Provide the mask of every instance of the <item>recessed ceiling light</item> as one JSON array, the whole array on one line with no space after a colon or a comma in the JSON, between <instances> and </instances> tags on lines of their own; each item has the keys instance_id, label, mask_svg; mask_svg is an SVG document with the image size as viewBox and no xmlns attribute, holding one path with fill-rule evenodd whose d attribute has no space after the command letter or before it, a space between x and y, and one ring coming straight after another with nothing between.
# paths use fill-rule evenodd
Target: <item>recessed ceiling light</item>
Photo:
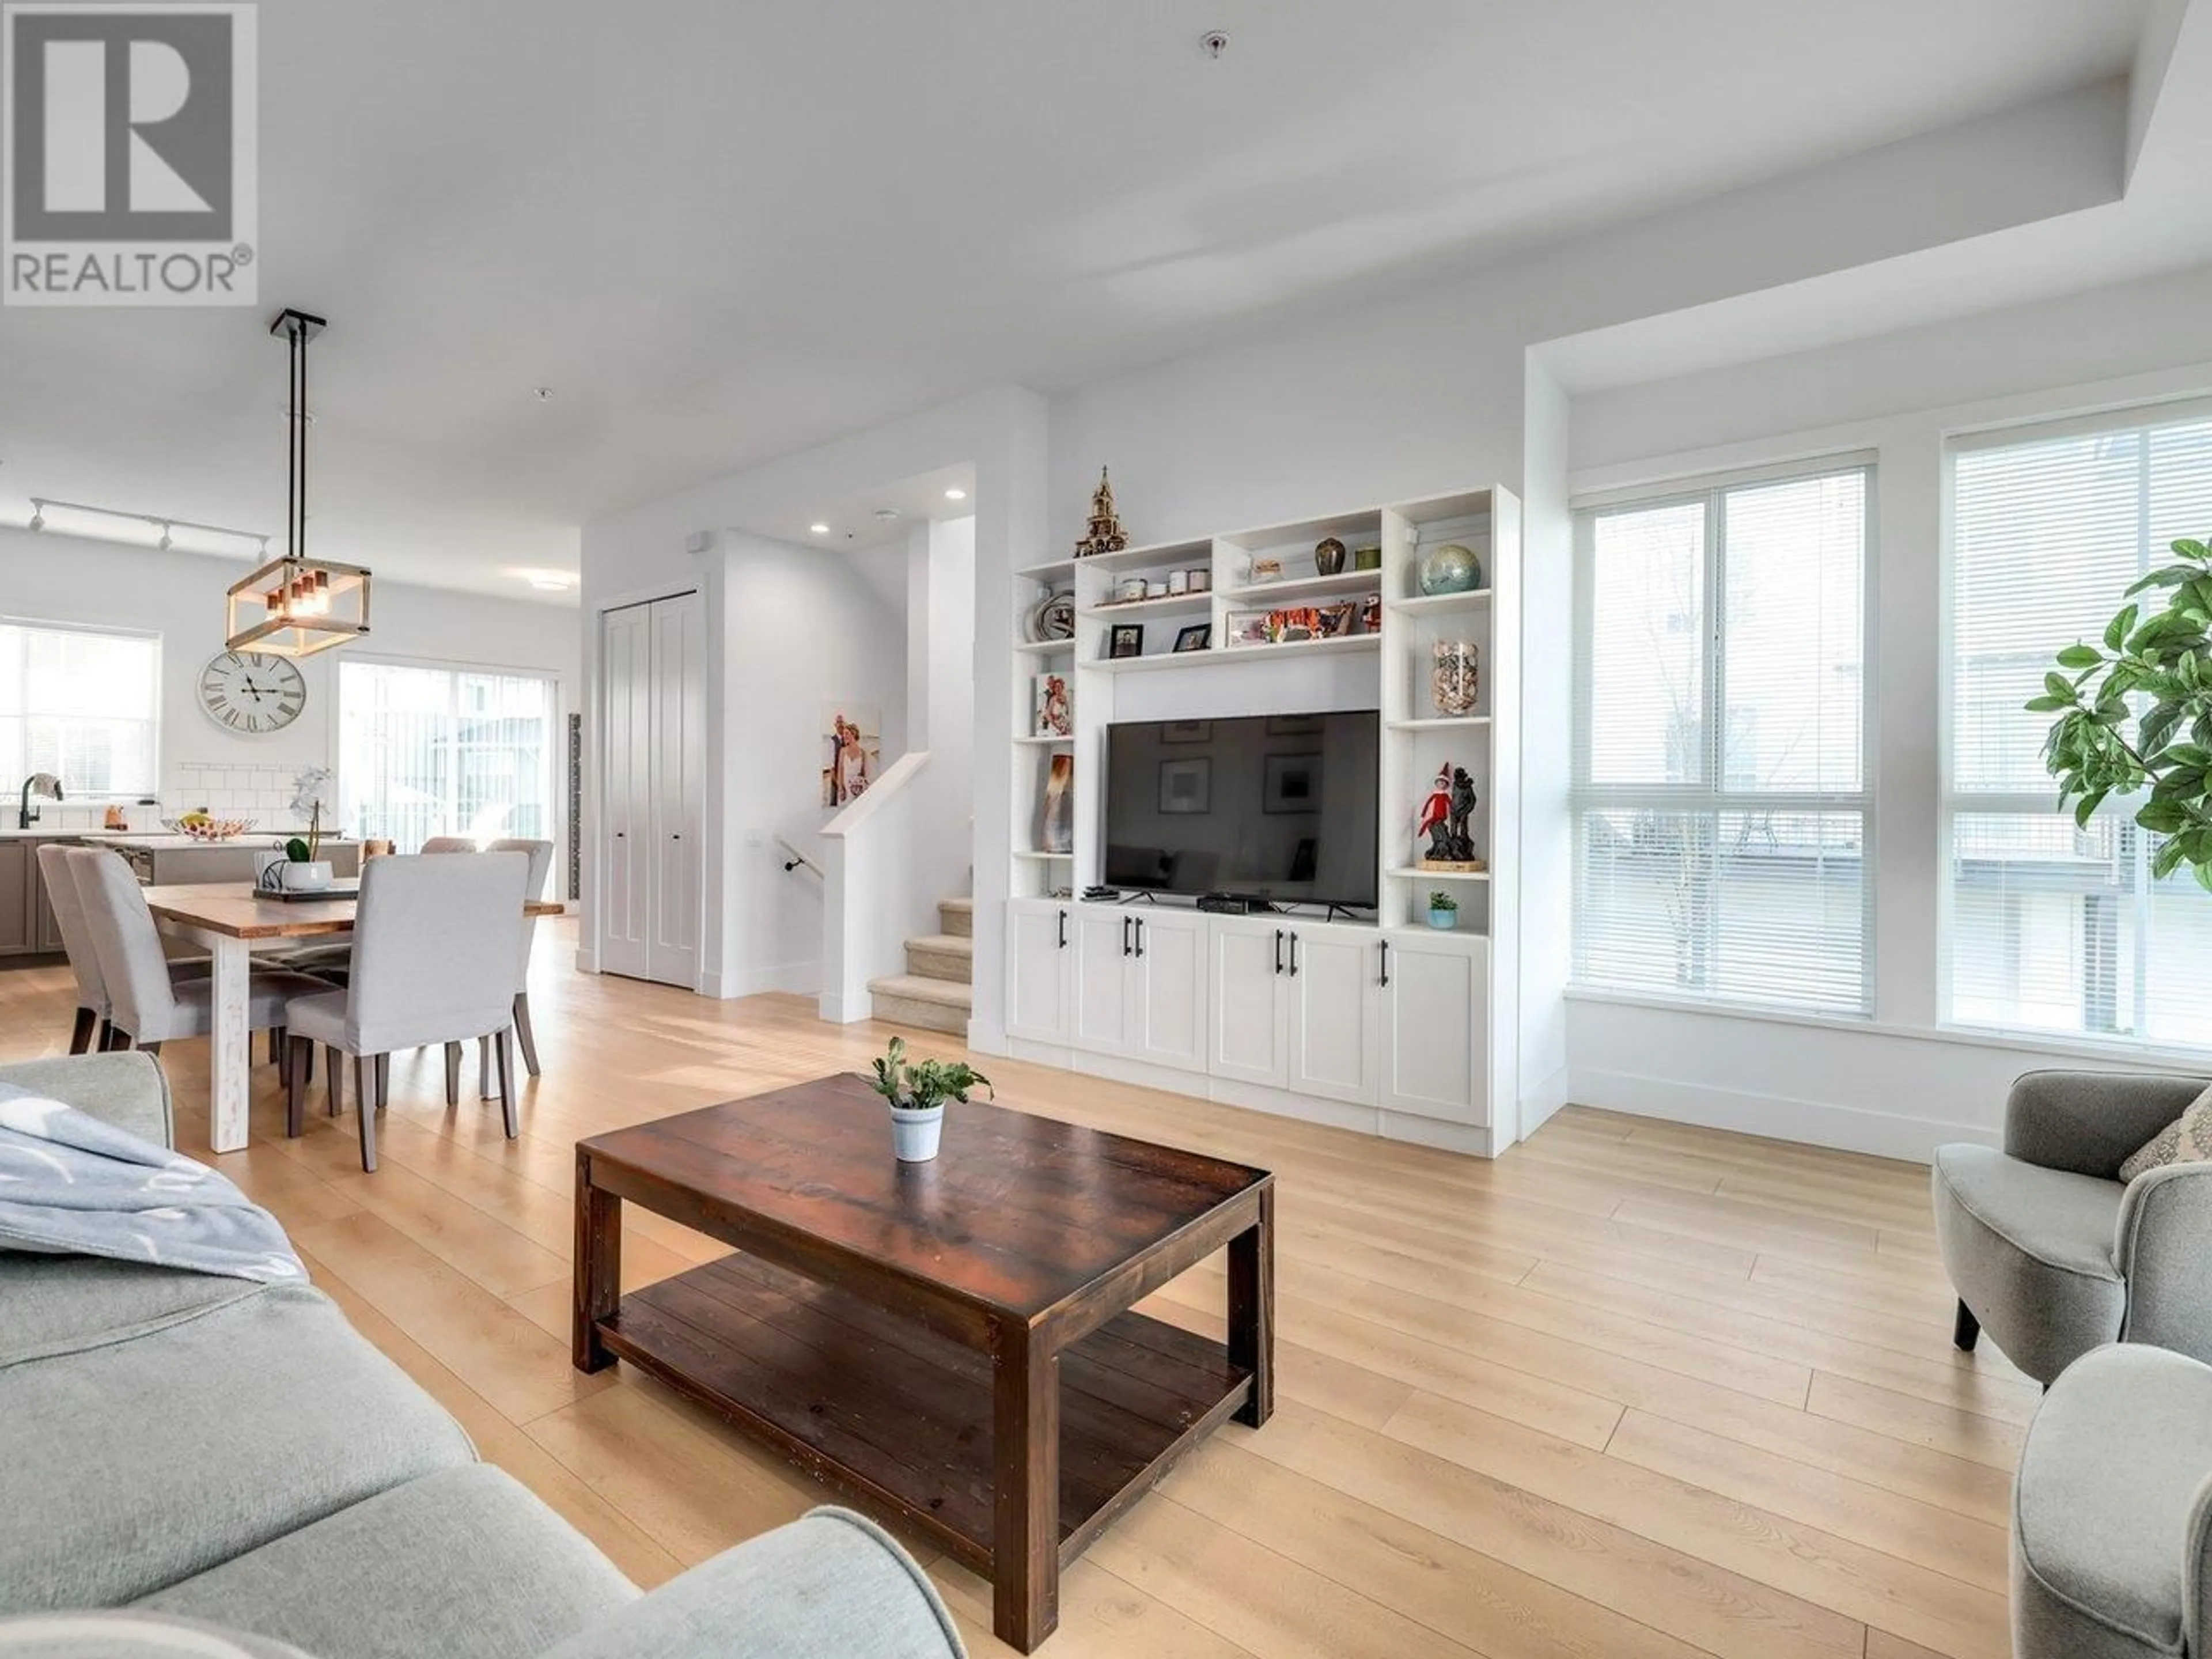
<instances>
[{"instance_id":1,"label":"recessed ceiling light","mask_svg":"<svg viewBox=\"0 0 2212 1659\"><path fill-rule=\"evenodd\" d=\"M900 515L897 510L890 507L881 507L874 510L872 516L879 521L890 522L897 520Z\"/></svg>"},{"instance_id":2,"label":"recessed ceiling light","mask_svg":"<svg viewBox=\"0 0 2212 1659\"><path fill-rule=\"evenodd\" d=\"M820 522L815 522L809 526L811 533L818 535L829 534L831 527L827 523Z\"/></svg>"},{"instance_id":3,"label":"recessed ceiling light","mask_svg":"<svg viewBox=\"0 0 2212 1659\"><path fill-rule=\"evenodd\" d=\"M540 591L553 592L565 592L575 586L578 579L572 574L549 570L538 570L526 573L526 578L531 586Z\"/></svg>"},{"instance_id":4,"label":"recessed ceiling light","mask_svg":"<svg viewBox=\"0 0 2212 1659\"><path fill-rule=\"evenodd\" d=\"M532 389L534 398L541 403L550 402L554 395L553 389L549 386L538 386Z\"/></svg>"},{"instance_id":5,"label":"recessed ceiling light","mask_svg":"<svg viewBox=\"0 0 2212 1659\"><path fill-rule=\"evenodd\" d=\"M965 500L967 493L963 489L957 487L947 488L945 493L945 499L956 501Z\"/></svg>"}]
</instances>

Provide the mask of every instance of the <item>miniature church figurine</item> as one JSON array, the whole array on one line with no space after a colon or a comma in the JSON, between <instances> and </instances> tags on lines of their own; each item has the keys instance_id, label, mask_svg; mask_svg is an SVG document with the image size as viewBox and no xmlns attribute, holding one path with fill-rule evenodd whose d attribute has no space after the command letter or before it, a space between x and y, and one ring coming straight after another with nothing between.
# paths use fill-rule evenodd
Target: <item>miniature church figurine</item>
<instances>
[{"instance_id":1,"label":"miniature church figurine","mask_svg":"<svg viewBox=\"0 0 2212 1659\"><path fill-rule=\"evenodd\" d=\"M1081 558L1121 550L1127 546L1127 537L1121 526L1106 468L1102 466L1100 481L1093 494L1087 534L1075 546L1074 557Z\"/></svg>"}]
</instances>

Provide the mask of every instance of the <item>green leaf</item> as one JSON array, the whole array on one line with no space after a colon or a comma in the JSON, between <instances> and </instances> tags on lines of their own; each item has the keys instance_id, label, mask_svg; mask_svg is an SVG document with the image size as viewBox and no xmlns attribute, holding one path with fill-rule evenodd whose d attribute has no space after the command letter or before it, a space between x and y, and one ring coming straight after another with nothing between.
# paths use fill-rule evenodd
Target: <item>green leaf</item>
<instances>
[{"instance_id":1,"label":"green leaf","mask_svg":"<svg viewBox=\"0 0 2212 1659\"><path fill-rule=\"evenodd\" d=\"M2125 590L2125 597L2130 597L2154 587L2176 586L2195 576L2198 573L2189 565L2166 567L2145 575Z\"/></svg>"},{"instance_id":2,"label":"green leaf","mask_svg":"<svg viewBox=\"0 0 2212 1659\"><path fill-rule=\"evenodd\" d=\"M2192 872L2198 884L2212 892L2212 861L2197 863L2193 867Z\"/></svg>"},{"instance_id":3,"label":"green leaf","mask_svg":"<svg viewBox=\"0 0 2212 1659\"><path fill-rule=\"evenodd\" d=\"M2075 805L2075 817L2077 826L2086 830L2092 817L2111 792L2107 789L2101 789L2083 797Z\"/></svg>"},{"instance_id":4,"label":"green leaf","mask_svg":"<svg viewBox=\"0 0 2212 1659\"><path fill-rule=\"evenodd\" d=\"M2074 686L2065 677L2056 672L2047 672L2044 683L2046 694L2062 700L2064 704L2071 706L2077 701Z\"/></svg>"},{"instance_id":5,"label":"green leaf","mask_svg":"<svg viewBox=\"0 0 2212 1659\"><path fill-rule=\"evenodd\" d=\"M287 841L283 848L288 860L296 863L307 863L312 861L310 847L304 838L295 837Z\"/></svg>"},{"instance_id":6,"label":"green leaf","mask_svg":"<svg viewBox=\"0 0 2212 1659\"><path fill-rule=\"evenodd\" d=\"M2052 712L2067 708L2069 704L2067 701L2056 696L2044 695L2030 700L2023 706L2027 712L2045 713Z\"/></svg>"},{"instance_id":7,"label":"green leaf","mask_svg":"<svg viewBox=\"0 0 2212 1659\"><path fill-rule=\"evenodd\" d=\"M2172 801L2155 799L2138 810L2135 819L2140 826L2156 834L2171 835L2181 830L2188 821L2187 813L2180 805Z\"/></svg>"},{"instance_id":8,"label":"green leaf","mask_svg":"<svg viewBox=\"0 0 2212 1659\"><path fill-rule=\"evenodd\" d=\"M2173 552L2182 556L2203 561L2212 557L2212 550L2208 550L2207 544L2199 540L2186 538L2174 541L2171 545Z\"/></svg>"},{"instance_id":9,"label":"green leaf","mask_svg":"<svg viewBox=\"0 0 2212 1659\"><path fill-rule=\"evenodd\" d=\"M2128 635L2136 627L2139 607L2130 603L2115 617L2105 631L2104 641L2107 648L2116 652L2122 648Z\"/></svg>"},{"instance_id":10,"label":"green leaf","mask_svg":"<svg viewBox=\"0 0 2212 1659\"><path fill-rule=\"evenodd\" d=\"M2057 654L2057 660L2063 666L2073 669L2097 666L2104 661L2103 654L2094 647L2083 643L2077 643L2061 649Z\"/></svg>"}]
</instances>

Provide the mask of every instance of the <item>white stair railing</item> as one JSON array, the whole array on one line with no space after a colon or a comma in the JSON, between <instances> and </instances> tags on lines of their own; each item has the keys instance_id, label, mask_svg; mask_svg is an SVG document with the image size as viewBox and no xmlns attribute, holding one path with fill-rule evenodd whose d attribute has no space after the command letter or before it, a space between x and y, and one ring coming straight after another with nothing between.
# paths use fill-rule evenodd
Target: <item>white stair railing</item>
<instances>
[{"instance_id":1,"label":"white stair railing","mask_svg":"<svg viewBox=\"0 0 2212 1659\"><path fill-rule=\"evenodd\" d=\"M930 763L927 750L904 754L823 828L822 868L825 890L821 1018L832 1024L854 1023L872 1017L871 979L903 972L906 939L934 929L929 923L939 896L919 875L924 862L915 856L918 839L933 832L926 809L928 792L914 787Z\"/></svg>"}]
</instances>

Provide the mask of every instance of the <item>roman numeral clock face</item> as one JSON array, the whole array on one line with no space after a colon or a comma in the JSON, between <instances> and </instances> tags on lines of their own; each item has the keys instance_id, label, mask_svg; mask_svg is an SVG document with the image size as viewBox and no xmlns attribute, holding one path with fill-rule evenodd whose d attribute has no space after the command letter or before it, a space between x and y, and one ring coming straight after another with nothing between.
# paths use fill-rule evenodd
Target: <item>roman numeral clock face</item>
<instances>
[{"instance_id":1,"label":"roman numeral clock face","mask_svg":"<svg viewBox=\"0 0 2212 1659\"><path fill-rule=\"evenodd\" d=\"M227 652L212 658L200 673L198 689L202 707L213 720L229 730L244 734L265 734L288 726L304 708L305 683L298 666L287 658L264 653Z\"/></svg>"}]
</instances>

